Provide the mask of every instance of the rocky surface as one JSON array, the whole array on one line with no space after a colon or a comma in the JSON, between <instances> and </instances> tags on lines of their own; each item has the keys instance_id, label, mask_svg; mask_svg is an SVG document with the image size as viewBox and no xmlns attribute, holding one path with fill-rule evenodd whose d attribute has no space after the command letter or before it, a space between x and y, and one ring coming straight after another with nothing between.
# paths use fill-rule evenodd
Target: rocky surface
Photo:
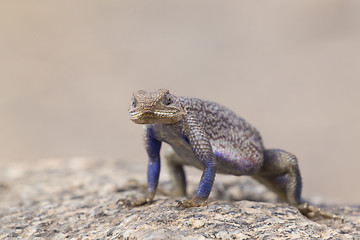
<instances>
[{"instance_id":1,"label":"rocky surface","mask_svg":"<svg viewBox=\"0 0 360 240\"><path fill-rule=\"evenodd\" d=\"M178 198L158 196L153 204L131 209L116 206L116 200L138 194L139 190L133 190L127 179L134 178L144 182L144 174L128 163L118 160L77 159L46 159L33 162L0 162L0 239L147 239L291 239L360 239L360 206L322 206L327 210L344 216L344 222L327 219L318 219L310 220L301 215L296 209L284 203L278 203L275 196L260 185L248 178L230 178L218 176L211 198L206 207L179 209L177 205ZM189 190L190 194L196 189L199 176L194 177L190 176Z\"/></svg>"}]
</instances>

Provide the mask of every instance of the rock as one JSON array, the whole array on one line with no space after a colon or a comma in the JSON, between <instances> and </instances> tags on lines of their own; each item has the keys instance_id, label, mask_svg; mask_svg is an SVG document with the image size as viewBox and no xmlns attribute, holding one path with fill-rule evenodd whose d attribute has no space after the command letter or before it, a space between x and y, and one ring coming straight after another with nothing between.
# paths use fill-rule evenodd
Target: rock
<instances>
[{"instance_id":1,"label":"rock","mask_svg":"<svg viewBox=\"0 0 360 240\"><path fill-rule=\"evenodd\" d=\"M312 221L304 217L294 208L290 207L286 204L277 204L246 201L230 202L214 200L209 202L207 207L203 207L188 209L178 209L172 199L162 197L153 204L132 209L127 210L125 219L120 225L123 228L128 230L128 235L125 237L134 237L138 239L142 239L150 237L159 232L165 233L176 239L183 237L190 237L195 239L202 238L239 239L252 239L256 238L263 239L285 238L298 239L308 239L312 238L321 239L353 239L350 232L344 234L340 231ZM158 234L157 239L162 236ZM126 220L128 218L132 220Z\"/></svg>"},{"instance_id":2,"label":"rock","mask_svg":"<svg viewBox=\"0 0 360 240\"><path fill-rule=\"evenodd\" d=\"M177 207L177 202L182 198L173 198L157 195L153 204L130 209L116 206L116 201L120 198L139 193L137 189L127 187L127 180L131 178L146 179L142 172L129 172L125 162L110 160L78 159L50 159L33 162L22 162L0 163L0 239L30 239L34 238L49 239L212 239L360 239L360 206L322 206L328 211L344 216L344 222L327 219L318 219L310 220L303 216L294 208L285 203L276 202L276 197L261 185L246 178L226 179L217 178L212 198L205 207L182 209ZM196 178L190 178L190 192L197 187ZM258 201L229 201L240 198ZM236 189L246 192L239 194Z\"/></svg>"}]
</instances>

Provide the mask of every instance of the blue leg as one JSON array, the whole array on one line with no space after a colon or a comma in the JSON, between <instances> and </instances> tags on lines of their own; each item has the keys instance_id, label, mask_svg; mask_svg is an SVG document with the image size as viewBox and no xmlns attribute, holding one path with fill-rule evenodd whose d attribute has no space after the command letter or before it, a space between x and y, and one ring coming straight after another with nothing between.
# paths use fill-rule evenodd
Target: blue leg
<instances>
[{"instance_id":1,"label":"blue leg","mask_svg":"<svg viewBox=\"0 0 360 240\"><path fill-rule=\"evenodd\" d=\"M204 169L200 182L196 196L190 200L185 200L179 203L179 206L186 208L191 207L204 206L210 194L215 179L216 165L215 167L216 157L214 153L213 153L211 145L207 136L201 125L198 124L194 116L187 115L186 124L187 122L187 128L185 128L184 133L191 147L193 152L198 159L203 165Z\"/></svg>"},{"instance_id":2,"label":"blue leg","mask_svg":"<svg viewBox=\"0 0 360 240\"><path fill-rule=\"evenodd\" d=\"M201 178L199 186L197 191L196 198L205 200L209 197L215 178L215 164L211 163L205 165L204 171Z\"/></svg>"},{"instance_id":3,"label":"blue leg","mask_svg":"<svg viewBox=\"0 0 360 240\"><path fill-rule=\"evenodd\" d=\"M145 143L146 149L148 156L148 167L147 174L148 178L147 197L147 201L150 202L152 201L156 192L157 187L159 178L160 170L160 154L161 142L155 139L154 136L153 131L149 126L146 131L145 139Z\"/></svg>"},{"instance_id":4,"label":"blue leg","mask_svg":"<svg viewBox=\"0 0 360 240\"><path fill-rule=\"evenodd\" d=\"M215 178L215 162L213 161L209 161L205 163L204 164L204 169L200 182L196 195L193 199L189 200L184 200L180 202L179 202L178 206L180 207L187 208L192 207L205 206L206 205L206 201L208 198L210 194Z\"/></svg>"},{"instance_id":5,"label":"blue leg","mask_svg":"<svg viewBox=\"0 0 360 240\"><path fill-rule=\"evenodd\" d=\"M148 183L147 192L145 196L138 197L134 199L119 199L116 204L124 205L130 207L134 207L143 205L147 203L151 203L153 201L156 191L158 183L160 170L160 154L161 142L155 139L152 128L148 127L146 130L145 139L145 144L147 153L149 158L147 176L148 174Z\"/></svg>"}]
</instances>

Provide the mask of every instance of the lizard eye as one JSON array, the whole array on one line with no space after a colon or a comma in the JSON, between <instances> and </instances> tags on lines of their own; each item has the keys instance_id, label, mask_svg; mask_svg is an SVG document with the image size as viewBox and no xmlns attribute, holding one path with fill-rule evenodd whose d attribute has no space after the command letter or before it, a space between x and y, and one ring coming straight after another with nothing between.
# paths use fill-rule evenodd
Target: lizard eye
<instances>
[{"instance_id":1,"label":"lizard eye","mask_svg":"<svg viewBox=\"0 0 360 240\"><path fill-rule=\"evenodd\" d=\"M168 105L170 105L173 101L173 100L170 94L168 94L164 97L163 102L163 104Z\"/></svg>"},{"instance_id":2,"label":"lizard eye","mask_svg":"<svg viewBox=\"0 0 360 240\"><path fill-rule=\"evenodd\" d=\"M131 103L132 107L136 107L137 103L136 99L133 97L132 96Z\"/></svg>"}]
</instances>

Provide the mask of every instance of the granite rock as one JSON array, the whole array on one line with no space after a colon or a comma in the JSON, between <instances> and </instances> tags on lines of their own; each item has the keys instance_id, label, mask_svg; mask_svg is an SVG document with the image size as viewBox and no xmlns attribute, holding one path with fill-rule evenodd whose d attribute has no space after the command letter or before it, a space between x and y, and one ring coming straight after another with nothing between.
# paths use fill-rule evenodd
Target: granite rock
<instances>
[{"instance_id":1,"label":"granite rock","mask_svg":"<svg viewBox=\"0 0 360 240\"><path fill-rule=\"evenodd\" d=\"M303 216L294 208L285 203L278 202L275 196L261 185L247 178L218 179L211 198L206 207L183 209L177 208L177 201L182 199L157 195L153 204L130 209L115 205L118 199L140 194L140 190L129 186L128 179L135 178L144 181L145 176L123 161L94 159L76 158L72 159L47 159L30 162L25 161L0 163L0 239L108 239L360 239L360 206L336 206L322 205L326 210L344 216L344 222L321 218L310 220ZM189 176L190 194L196 189L198 177Z\"/></svg>"}]
</instances>

